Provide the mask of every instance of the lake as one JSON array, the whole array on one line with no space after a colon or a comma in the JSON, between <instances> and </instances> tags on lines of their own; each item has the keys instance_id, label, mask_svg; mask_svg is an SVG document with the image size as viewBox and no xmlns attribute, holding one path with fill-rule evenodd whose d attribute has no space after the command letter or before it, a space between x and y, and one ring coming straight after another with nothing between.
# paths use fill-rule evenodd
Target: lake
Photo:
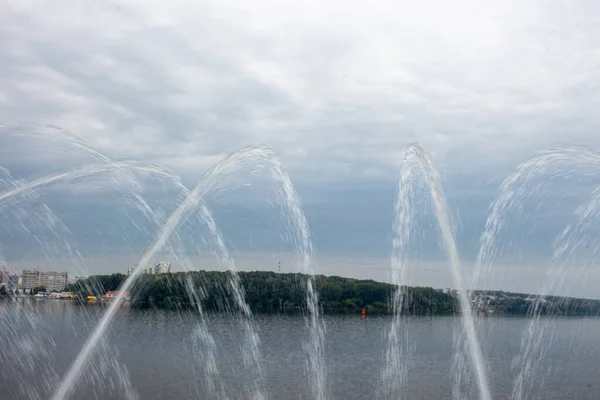
<instances>
[{"instance_id":1,"label":"lake","mask_svg":"<svg viewBox=\"0 0 600 400\"><path fill-rule=\"evenodd\" d=\"M198 316L190 313L122 309L113 321L110 330L71 398L80 399L140 399L245 398L246 378L249 374L242 361L239 336L240 320L225 314L214 314L206 317L216 350L215 364L220 377L209 397L204 377L205 355L194 338L198 328ZM48 399L103 311L100 307L77 306L65 301L51 300L0 301L0 399ZM326 353L328 392L331 399L373 399L377 398L391 317L326 316ZM544 344L545 354L535 379L536 392L535 399L600 399L600 318L560 318L547 321L554 335L553 340ZM270 399L307 399L308 395L303 342L308 336L303 316L255 315L255 321L260 338L267 392ZM408 376L407 399L447 399L452 397L453 331L461 323L458 317L419 317L406 321L414 348ZM494 317L484 320L479 331L489 372L491 389L496 400L510 398L515 373L511 363L520 350L521 333L528 327L530 319Z\"/></svg>"}]
</instances>

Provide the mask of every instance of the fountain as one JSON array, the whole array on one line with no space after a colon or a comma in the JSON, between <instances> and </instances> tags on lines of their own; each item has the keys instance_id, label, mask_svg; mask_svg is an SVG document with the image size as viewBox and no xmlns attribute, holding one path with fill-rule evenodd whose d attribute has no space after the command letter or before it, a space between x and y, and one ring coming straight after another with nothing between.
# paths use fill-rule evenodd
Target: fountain
<instances>
[{"instance_id":1,"label":"fountain","mask_svg":"<svg viewBox=\"0 0 600 400\"><path fill-rule=\"evenodd\" d=\"M522 203L542 194L544 185L559 178L568 179L577 176L595 176L584 168L600 166L600 153L583 147L558 147L545 152L525 162L502 183L497 197L492 205L481 240L481 246L473 274L467 282L461 270L453 234L451 219L444 199L440 175L429 156L419 144L410 144L407 149L401 168L395 212L393 246L391 262L392 282L398 287L392 299L393 316L388 335L388 343L382 381L382 397L392 399L406 397L406 385L414 352L408 332L411 317L404 312L410 300L404 286L409 283L407 273L410 267L409 246L419 228L415 223L423 209L421 202L425 197L430 197L451 269L454 287L459 290L458 298L461 310L462 329L455 334L455 353L453 371L455 378L453 393L455 399L469 398L490 399L491 395L484 359L477 335L481 321L472 315L468 294L469 289L481 287L484 283L482 278L494 273L493 264L504 248L498 245L497 238L506 223L506 214L519 215L523 208ZM589 201L576 210L574 224L568 224L556 238L547 280L537 289L539 294L550 294L564 284L567 261L586 248L595 254L600 248L585 231L591 229L599 216L600 204L600 190L596 188ZM540 302L534 302L530 310L530 322L522 335L519 355L513 360L514 381L510 399L517 400L529 398L535 393L536 378L546 348L552 344L553 330L549 328L552 319L544 320L540 318ZM543 177L543 182L533 182L536 177ZM476 393L469 387L474 384Z\"/></svg>"},{"instance_id":2,"label":"fountain","mask_svg":"<svg viewBox=\"0 0 600 400\"><path fill-rule=\"evenodd\" d=\"M165 252L185 270L194 270L189 253L205 251L195 243L203 240L210 254L221 268L229 272L224 290L231 295L232 302L224 307L240 335L239 343L246 385L240 392L243 398L266 399L269 394L258 325L248 303L234 260L229 251L226 238L206 200L208 194L228 191L227 180L237 172L251 170L251 174L266 178L270 192L260 191L263 197L278 205L279 215L298 258L299 269L307 275L304 285L307 314L304 321L308 334L304 344L306 385L309 399L324 400L331 397L325 361L325 327L316 286L311 235L294 186L278 157L266 147L248 147L232 154L208 170L199 184L190 191L178 176L169 170L128 160L112 160L78 140L61 133L56 140L81 151L94 162L24 182L13 179L8 170L0 170L0 182L5 189L0 195L0 216L15 217L20 221L31 217L34 228L47 226L59 244L40 243L55 252L57 247L83 268L84 258L69 240L70 231L50 206L43 204L36 211L38 217L32 218L19 202L42 199L41 190L59 187L78 188L99 177L108 177L117 190L150 227L140 225L138 229L153 238L141 255L113 301L101 315L90 315L89 321L98 322L61 379L51 367L39 373L41 390L30 393L40 399L52 392L52 400L71 398L80 380L92 379L94 388L109 382L129 400L139 397L129 381L129 370L117 361L118 351L110 346L107 337L126 292L140 284L143 267ZM410 294L411 246L425 237L419 219L432 211L442 247L445 253L460 309L460 324L455 333L452 372L452 395L454 399L474 398L489 400L493 397L488 372L494 370L486 362L479 335L485 323L471 312L469 290L481 288L495 271L495 264L504 250L497 239L507 224L507 215L519 216L524 202L542 194L545 184L558 178L567 179L583 171L572 166L600 166L600 153L577 147L560 147L544 153L524 163L502 183L487 220L473 274L470 278L463 270L456 245L454 221L445 197L441 175L431 157L418 143L409 144L401 164L395 207L391 261L391 281L396 287L390 302L393 311L385 342L384 362L376 390L380 399L408 398L409 385L416 361L415 338L411 336ZM211 332L211 319L202 304L205 289L188 275L182 284L196 309L190 341L194 360L190 368L203 382L191 382L197 398L232 399L225 386L219 361L218 337ZM597 253L600 247L588 234L600 216L600 188L592 192L590 199L575 211L573 222L562 229L555 239L546 282L540 282L538 294L551 294L564 285L568 263L582 251ZM514 400L530 398L536 393L541 362L553 339L552 320L543 320L538 304L534 302L512 368L514 375L510 396ZM57 350L45 328L34 331L35 317L23 308L16 307L14 316L3 320L13 326L7 342L17 349L48 343L39 360L51 364ZM170 186L181 200L173 209L154 204L139 176L150 176ZM37 371L32 359L12 357L8 360L21 369ZM42 136L28 130L2 128L6 134L21 138ZM20 331L30 331L27 341L18 337ZM201 238L195 227L206 229ZM193 243L194 249L186 248L185 240Z\"/></svg>"},{"instance_id":3,"label":"fountain","mask_svg":"<svg viewBox=\"0 0 600 400\"><path fill-rule=\"evenodd\" d=\"M487 219L485 229L481 237L481 246L473 276L470 283L471 287L481 286L483 276L494 274L493 265L501 250L497 242L497 238L505 227L507 214L521 214L523 201L534 199L542 203L544 191L548 184L559 179L572 179L578 176L595 175L584 168L600 166L600 153L587 148L574 146L558 146L530 159L518 166L515 172L505 179L500 187L498 195L490 207L491 211ZM566 277L568 260L587 246L593 247L593 253L597 252L598 246L591 236L586 237L585 232L598 220L600 208L600 192L597 187L593 192L590 200L575 211L574 223L568 224L556 238L554 244L546 281L541 283L537 291L542 296L551 294L563 285ZM535 394L536 375L544 355L544 349L551 345L553 332L549 327L552 319L544 321L540 318L539 302L535 302L530 309L530 321L526 330L522 333L520 351L513 364L516 374L511 395L512 400L528 399ZM535 178L541 178L542 182L536 182Z\"/></svg>"},{"instance_id":4,"label":"fountain","mask_svg":"<svg viewBox=\"0 0 600 400\"><path fill-rule=\"evenodd\" d=\"M462 326L468 346L468 354L476 376L479 399L484 400L491 399L485 365L476 332L467 291L463 281L463 275L455 242L451 216L448 209L441 184L441 176L428 153L419 144L413 143L408 146L401 167L401 173L395 210L394 236L392 258L392 283L398 287L392 299L393 319L388 338L388 346L384 376L388 382L396 374L395 379L391 380L392 387L387 389L389 398L399 398L404 388L404 382L407 378L408 368L406 360L410 360L410 348L408 347L406 334L399 336L403 324L402 313L408 299L403 287L406 283L408 265L407 254L407 247L413 232L418 199L417 193L421 194L417 185L424 184L429 191L432 205L441 233L443 246L449 262L454 286L459 292Z\"/></svg>"},{"instance_id":5,"label":"fountain","mask_svg":"<svg viewBox=\"0 0 600 400\"><path fill-rule=\"evenodd\" d=\"M142 269L167 243L174 234L175 229L193 213L199 212L202 222L207 226L212 243L211 247L220 264L231 272L229 284L245 331L242 348L246 365L258 373L249 397L260 399L266 398L260 358L259 339L253 324L251 312L245 301L243 291L233 260L230 256L211 213L202 201L202 197L215 186L224 175L231 172L252 158L256 158L265 163L271 168L271 179L280 185L279 196L287 211L288 220L287 224L294 232L294 242L299 250L303 270L309 277L306 283L308 314L307 322L310 334L306 347L308 353L307 370L312 394L315 398L325 399L326 391L323 355L324 328L319 314L318 297L314 289L314 272L311 265L312 248L307 224L300 208L297 195L286 172L276 156L268 149L260 147L250 147L231 155L210 169L201 183L189 193L177 176L166 170L129 161L113 161L75 139L67 138L72 143L103 163L76 168L69 171L51 175L25 183L11 182L11 188L0 195L0 204L17 196L31 194L38 188L58 183L64 183L110 171L115 171L128 179L130 183L138 184L129 174L132 170L165 176L188 195L164 224L139 194L133 196L136 203L155 224L162 225L162 229L142 256L133 272L124 283L119 293L102 317L53 395L53 399L67 398L80 378L118 309L119 304L125 292L133 286ZM211 380L219 373L215 370L214 357L209 353L207 359L206 377L209 387L215 387ZM203 327L205 320L201 318L196 338L201 338L210 350L212 340ZM190 280L187 284L189 295L197 298L197 290ZM13 136L21 132L9 131ZM199 307L199 312L202 317L202 311Z\"/></svg>"}]
</instances>

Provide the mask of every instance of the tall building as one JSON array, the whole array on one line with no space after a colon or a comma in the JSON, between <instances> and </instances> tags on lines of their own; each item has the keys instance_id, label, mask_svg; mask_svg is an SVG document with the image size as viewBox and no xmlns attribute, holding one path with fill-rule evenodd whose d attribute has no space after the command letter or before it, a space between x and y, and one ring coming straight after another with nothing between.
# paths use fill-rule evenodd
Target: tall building
<instances>
[{"instance_id":1,"label":"tall building","mask_svg":"<svg viewBox=\"0 0 600 400\"><path fill-rule=\"evenodd\" d=\"M171 267L171 263L167 261L161 261L155 265L155 273L160 274L170 273Z\"/></svg>"},{"instance_id":2,"label":"tall building","mask_svg":"<svg viewBox=\"0 0 600 400\"><path fill-rule=\"evenodd\" d=\"M31 289L39 285L39 277L40 271L24 270L22 274L22 282L23 288L27 289Z\"/></svg>"},{"instance_id":3,"label":"tall building","mask_svg":"<svg viewBox=\"0 0 600 400\"><path fill-rule=\"evenodd\" d=\"M68 277L66 272L40 272L40 286L44 286L47 291L62 291L66 288Z\"/></svg>"},{"instance_id":4,"label":"tall building","mask_svg":"<svg viewBox=\"0 0 600 400\"><path fill-rule=\"evenodd\" d=\"M41 286L45 287L47 291L63 291L67 285L68 275L66 272L47 272L24 270L22 276L23 289L31 289L37 286Z\"/></svg>"}]
</instances>

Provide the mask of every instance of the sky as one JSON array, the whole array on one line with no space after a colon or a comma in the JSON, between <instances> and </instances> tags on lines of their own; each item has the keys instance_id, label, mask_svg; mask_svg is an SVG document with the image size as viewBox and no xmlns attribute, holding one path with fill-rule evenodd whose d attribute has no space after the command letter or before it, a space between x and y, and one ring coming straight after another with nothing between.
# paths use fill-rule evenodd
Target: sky
<instances>
[{"instance_id":1,"label":"sky","mask_svg":"<svg viewBox=\"0 0 600 400\"><path fill-rule=\"evenodd\" d=\"M315 267L320 273L389 280L395 202L402 158L409 142L420 142L442 170L446 194L456 222L456 239L467 273L476 260L489 209L503 180L537 152L562 144L600 148L600 20L600 4L593 2L503 1L496 4L473 1L381 1L376 4L353 1L111 1L101 2L60 0L45 2L21 0L4 3L0 18L0 165L6 168L2 190L42 176L99 161L64 138L73 135L110 159L155 164L175 172L190 189L200 182L207 169L231 153L250 145L267 145L281 159L297 192L313 238ZM0 214L5 220L0 236L5 260L17 268L72 259L70 253L84 253L90 273L126 270L160 228L149 223L136 224L115 211L127 184L102 175L79 180L69 187L44 188L35 199L19 200ZM555 237L577 218L573 214L593 193L596 160L583 167L574 162L557 165L550 172L569 170L571 175L547 181L537 178L543 192L524 195L519 210L509 210L489 285L516 290L538 290L548 279ZM295 248L286 245L285 211L277 201L277 190L265 177L260 159L234 172L206 199L241 269L272 269ZM413 251L419 266L411 269L411 283L447 287L449 272L430 212L415 225L422 227ZM570 261L559 288L600 298L594 248L587 247L590 253ZM177 189L146 175L143 193L165 218L182 199ZM202 265L211 268L210 258L195 251ZM291 260L283 268L297 269Z\"/></svg>"}]
</instances>

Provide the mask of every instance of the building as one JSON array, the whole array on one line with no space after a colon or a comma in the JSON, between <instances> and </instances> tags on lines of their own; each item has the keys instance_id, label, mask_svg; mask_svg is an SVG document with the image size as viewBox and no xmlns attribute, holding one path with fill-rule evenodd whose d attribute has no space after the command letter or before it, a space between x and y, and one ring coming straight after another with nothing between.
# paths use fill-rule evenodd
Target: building
<instances>
[{"instance_id":1,"label":"building","mask_svg":"<svg viewBox=\"0 0 600 400\"><path fill-rule=\"evenodd\" d=\"M117 290L113 291L109 291L102 297L106 300L110 300L117 296L121 291L120 290ZM126 291L125 293L124 291L123 299L126 300L130 300L131 298L131 292Z\"/></svg>"},{"instance_id":2,"label":"building","mask_svg":"<svg viewBox=\"0 0 600 400\"><path fill-rule=\"evenodd\" d=\"M68 276L66 272L45 272L28 270L24 270L22 276L23 289L31 289L38 286L42 286L46 288L46 291L63 291L66 287L68 279Z\"/></svg>"},{"instance_id":3,"label":"building","mask_svg":"<svg viewBox=\"0 0 600 400\"><path fill-rule=\"evenodd\" d=\"M39 276L40 272L38 271L24 270L22 274L22 284L23 288L29 290L39 285Z\"/></svg>"},{"instance_id":4,"label":"building","mask_svg":"<svg viewBox=\"0 0 600 400\"><path fill-rule=\"evenodd\" d=\"M154 266L156 275L157 274L163 274L170 273L171 267L171 263L167 261L161 261Z\"/></svg>"},{"instance_id":5,"label":"building","mask_svg":"<svg viewBox=\"0 0 600 400\"><path fill-rule=\"evenodd\" d=\"M143 273L152 275L157 274L165 274L171 272L171 263L167 261L161 261L156 264L148 266L143 269ZM135 269L135 267L130 267L127 271L127 275L131 275Z\"/></svg>"},{"instance_id":6,"label":"building","mask_svg":"<svg viewBox=\"0 0 600 400\"><path fill-rule=\"evenodd\" d=\"M66 272L40 272L40 281L39 286L42 286L46 288L46 291L62 291L66 288L68 277Z\"/></svg>"}]
</instances>

